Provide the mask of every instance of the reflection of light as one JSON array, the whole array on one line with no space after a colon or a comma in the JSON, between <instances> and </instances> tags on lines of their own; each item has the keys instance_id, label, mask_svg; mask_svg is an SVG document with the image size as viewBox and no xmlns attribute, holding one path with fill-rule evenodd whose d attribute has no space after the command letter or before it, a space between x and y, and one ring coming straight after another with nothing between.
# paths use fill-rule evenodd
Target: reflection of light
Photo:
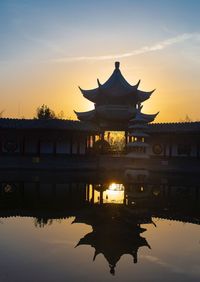
<instances>
[{"instance_id":1,"label":"reflection of light","mask_svg":"<svg viewBox=\"0 0 200 282\"><path fill-rule=\"evenodd\" d=\"M4 192L7 193L12 193L13 191L13 189L11 185L10 184L6 184L4 187Z\"/></svg>"},{"instance_id":2,"label":"reflection of light","mask_svg":"<svg viewBox=\"0 0 200 282\"><path fill-rule=\"evenodd\" d=\"M124 186L123 184L111 183L106 191L105 190L104 196L105 194L104 201L104 202L111 203L123 203L124 199Z\"/></svg>"},{"instance_id":3,"label":"reflection of light","mask_svg":"<svg viewBox=\"0 0 200 282\"><path fill-rule=\"evenodd\" d=\"M160 190L158 189L154 189L153 191L153 195L156 196L158 196L160 194Z\"/></svg>"},{"instance_id":4,"label":"reflection of light","mask_svg":"<svg viewBox=\"0 0 200 282\"><path fill-rule=\"evenodd\" d=\"M108 190L116 190L116 183L111 183L108 188Z\"/></svg>"},{"instance_id":5,"label":"reflection of light","mask_svg":"<svg viewBox=\"0 0 200 282\"><path fill-rule=\"evenodd\" d=\"M113 182L113 183L110 184L108 188L108 190L117 191L124 191L124 185L122 184L118 184Z\"/></svg>"}]
</instances>

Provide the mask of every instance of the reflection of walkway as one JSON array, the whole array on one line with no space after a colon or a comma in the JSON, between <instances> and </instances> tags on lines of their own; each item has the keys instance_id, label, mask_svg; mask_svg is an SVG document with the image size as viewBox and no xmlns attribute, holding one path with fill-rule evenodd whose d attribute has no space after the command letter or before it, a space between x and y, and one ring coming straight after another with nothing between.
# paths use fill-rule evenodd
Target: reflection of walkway
<instances>
[{"instance_id":1,"label":"reflection of walkway","mask_svg":"<svg viewBox=\"0 0 200 282\"><path fill-rule=\"evenodd\" d=\"M12 175L8 177L4 174L0 183L0 217L19 216L26 216L34 218L34 223L36 227L45 227L60 219L71 217L75 217L74 223L82 223L90 225L93 230L82 238L77 245L87 245L95 248L94 260L98 254L103 254L109 265L111 274L114 274L116 266L118 262L123 254L130 254L133 258L133 260L136 264L138 257L138 252L141 247L149 247L148 241L140 234L145 231L140 224L145 224L152 223L152 217L158 217L166 219L172 219L200 224L200 202L199 183L193 183L192 179L188 179L188 183L185 181L165 181L164 185L160 180L146 183L137 183L119 184L102 181L95 184L86 184L86 181L76 182L69 181L67 177L51 179L48 174L39 182L40 178L35 176L23 181L15 181ZM107 202L111 199L111 193L118 193L122 195L122 199L121 204L111 204Z\"/></svg>"},{"instance_id":2,"label":"reflection of walkway","mask_svg":"<svg viewBox=\"0 0 200 282\"><path fill-rule=\"evenodd\" d=\"M156 183L137 184L135 183L126 185L126 191L125 195L126 199L126 203L128 207L132 206L132 210L136 210L139 212L146 212L149 216L154 217L191 223L200 224L200 187L182 182L178 183L180 182L172 184L154 184Z\"/></svg>"},{"instance_id":3,"label":"reflection of walkway","mask_svg":"<svg viewBox=\"0 0 200 282\"><path fill-rule=\"evenodd\" d=\"M120 259L122 255L126 254L130 254L133 258L134 263L137 263L137 257L139 248L145 246L150 247L145 238L144 238L139 235L147 229L139 227L142 219L132 215L125 210L123 206L114 206L108 205L103 207L99 206L95 206L80 216L77 216L74 223L85 223L91 225L93 229L93 231L84 236L78 243L77 246L84 245L89 245L95 249L94 260L98 254L103 254L108 262L110 269L111 274L115 274L115 268L117 263ZM149 224L152 220L149 218ZM145 219L145 224L147 221Z\"/></svg>"}]
</instances>

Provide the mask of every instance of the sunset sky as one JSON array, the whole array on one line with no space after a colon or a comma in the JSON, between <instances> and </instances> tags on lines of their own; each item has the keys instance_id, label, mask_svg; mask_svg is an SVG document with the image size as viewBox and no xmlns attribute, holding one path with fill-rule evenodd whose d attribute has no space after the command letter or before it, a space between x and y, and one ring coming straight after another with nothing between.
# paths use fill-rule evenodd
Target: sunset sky
<instances>
[{"instance_id":1,"label":"sunset sky","mask_svg":"<svg viewBox=\"0 0 200 282\"><path fill-rule=\"evenodd\" d=\"M200 1L192 0L136 0L103 0L99 1L91 0L0 0L0 94L1 104L0 109L5 117L32 118L38 105L46 104L57 113L63 110L66 118L76 118L72 110L83 111L90 110L94 107L92 103L83 98L78 88L88 89L96 87L98 77L102 84L112 73L115 61L120 61L120 67L123 75L131 84L135 84L141 79L140 89L149 91L157 88L150 99L144 103L143 112L150 113L161 111L155 122L167 122L184 120L187 114L192 120L200 120L200 16Z\"/></svg>"}]
</instances>

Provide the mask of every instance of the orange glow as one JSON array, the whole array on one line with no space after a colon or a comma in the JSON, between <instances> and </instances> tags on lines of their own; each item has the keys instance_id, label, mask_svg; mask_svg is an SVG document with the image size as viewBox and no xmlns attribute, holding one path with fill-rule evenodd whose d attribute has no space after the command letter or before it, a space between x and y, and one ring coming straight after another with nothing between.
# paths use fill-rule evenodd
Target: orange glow
<instances>
[{"instance_id":1,"label":"orange glow","mask_svg":"<svg viewBox=\"0 0 200 282\"><path fill-rule=\"evenodd\" d=\"M104 202L109 203L115 203L122 204L124 200L124 188L123 184L118 184L113 182L113 183L110 184L108 188L104 193Z\"/></svg>"},{"instance_id":2,"label":"orange glow","mask_svg":"<svg viewBox=\"0 0 200 282\"><path fill-rule=\"evenodd\" d=\"M83 89L89 89L97 87L96 79L99 78L102 83L106 81L112 73L114 63L111 61L100 62L93 64L89 64L85 62L71 63L67 64L49 63L31 66L23 66L20 71L13 69L9 74L9 79L1 82L1 93L3 93L1 100L1 108L4 112L4 117L32 118L35 114L36 108L42 104L46 104L58 114L61 110L65 112L65 118L76 119L76 116L73 111L87 111L93 109L94 105L83 97L78 87L79 84ZM149 66L144 68L145 62L141 55L139 62L137 58L127 61L125 58L121 64L121 70L123 75L131 84L135 84L141 78L140 89L146 91L156 88L156 90L152 95L149 100L143 103L143 112L152 114L161 111L154 122L163 122L182 121L187 114L193 120L197 120L199 117L198 103L199 105L198 86L188 89L189 81L178 76L177 69L171 69L169 63L165 62L167 71L161 72L159 66L155 67L149 58Z\"/></svg>"}]
</instances>

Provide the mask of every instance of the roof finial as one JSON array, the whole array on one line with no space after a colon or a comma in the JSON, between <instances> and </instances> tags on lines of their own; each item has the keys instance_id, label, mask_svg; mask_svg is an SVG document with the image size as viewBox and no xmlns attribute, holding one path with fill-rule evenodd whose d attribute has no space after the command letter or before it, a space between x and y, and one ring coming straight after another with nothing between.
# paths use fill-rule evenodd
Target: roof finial
<instances>
[{"instance_id":1,"label":"roof finial","mask_svg":"<svg viewBox=\"0 0 200 282\"><path fill-rule=\"evenodd\" d=\"M120 62L115 62L115 68L118 69L119 69L120 65Z\"/></svg>"}]
</instances>

